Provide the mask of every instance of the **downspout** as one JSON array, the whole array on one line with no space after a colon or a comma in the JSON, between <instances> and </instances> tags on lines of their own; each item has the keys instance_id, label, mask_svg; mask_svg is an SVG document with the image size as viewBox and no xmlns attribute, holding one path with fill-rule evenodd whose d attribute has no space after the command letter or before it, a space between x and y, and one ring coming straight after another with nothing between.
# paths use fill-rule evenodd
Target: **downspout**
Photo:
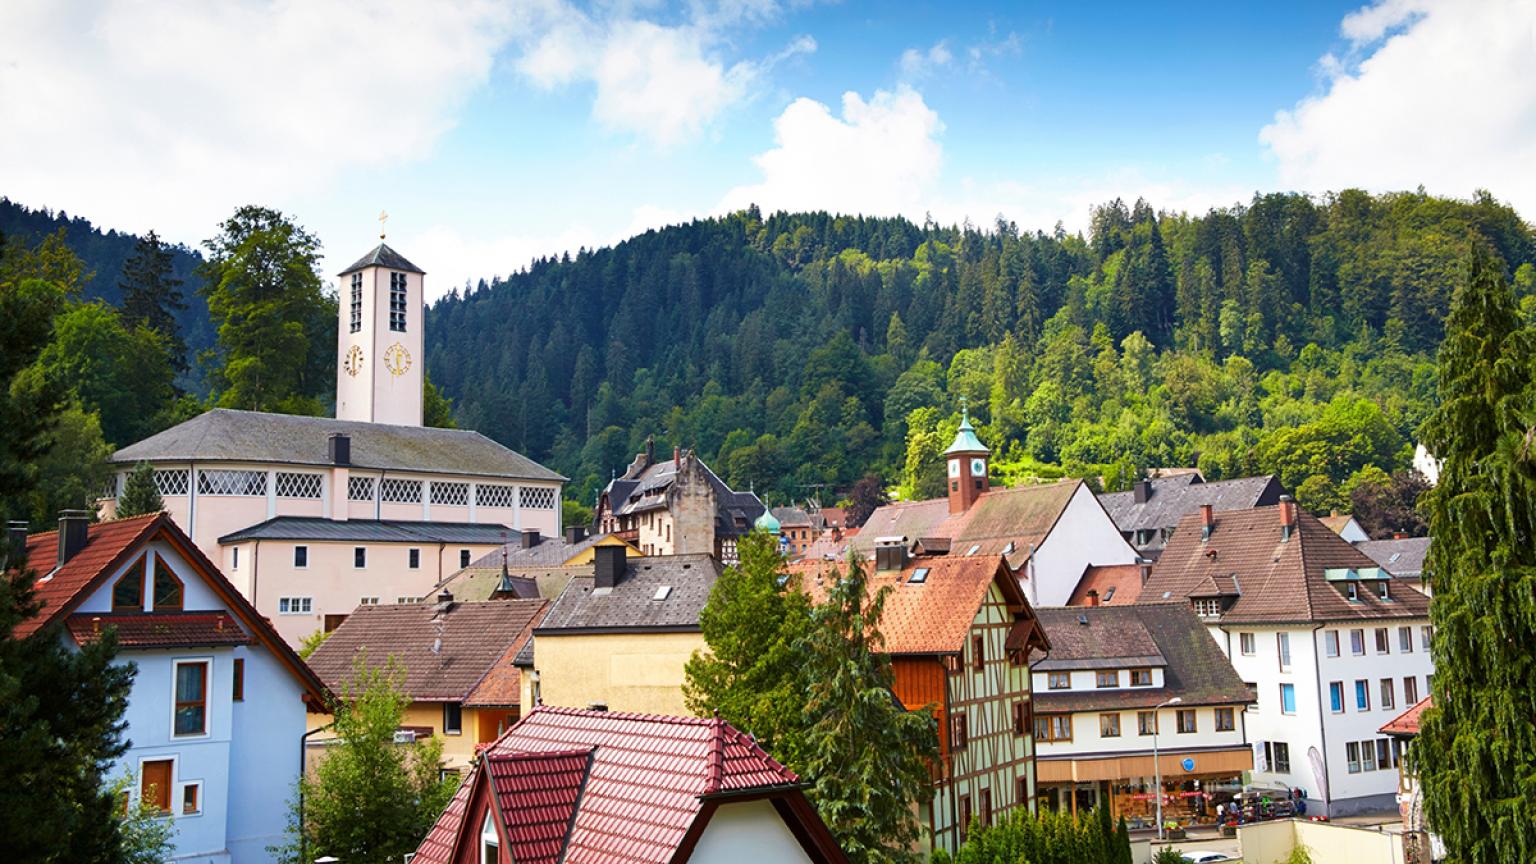
<instances>
[{"instance_id":1,"label":"downspout","mask_svg":"<svg viewBox=\"0 0 1536 864\"><path fill-rule=\"evenodd\" d=\"M299 853L299 861L310 861L307 851L307 835L304 829L304 782L307 770L307 741L310 736L335 726L333 721L314 729L307 731L300 736L300 770L298 790L298 819L300 848Z\"/></svg>"},{"instance_id":2,"label":"downspout","mask_svg":"<svg viewBox=\"0 0 1536 864\"><path fill-rule=\"evenodd\" d=\"M251 562L251 591L250 602L253 607L257 607L259 568L259 548L260 540L258 537L254 542L252 547Z\"/></svg>"},{"instance_id":3,"label":"downspout","mask_svg":"<svg viewBox=\"0 0 1536 864\"><path fill-rule=\"evenodd\" d=\"M944 732L948 736L949 746L942 766L948 779L952 832L952 843L957 858L961 847L958 805L958 789L954 779L953 767L955 744L953 737L954 724L950 689L951 677L947 668L940 660L941 666L944 670L944 688L946 728ZM963 656L957 654L956 661L963 667Z\"/></svg>"},{"instance_id":4,"label":"downspout","mask_svg":"<svg viewBox=\"0 0 1536 864\"><path fill-rule=\"evenodd\" d=\"M1317 634L1323 627L1324 623L1318 623L1313 629L1314 677L1317 690L1319 727L1322 751L1321 752L1325 786L1324 795L1324 816L1331 818L1331 798L1332 794L1331 773L1327 756L1326 720L1327 714L1323 708L1320 663L1320 646L1317 641Z\"/></svg>"}]
</instances>

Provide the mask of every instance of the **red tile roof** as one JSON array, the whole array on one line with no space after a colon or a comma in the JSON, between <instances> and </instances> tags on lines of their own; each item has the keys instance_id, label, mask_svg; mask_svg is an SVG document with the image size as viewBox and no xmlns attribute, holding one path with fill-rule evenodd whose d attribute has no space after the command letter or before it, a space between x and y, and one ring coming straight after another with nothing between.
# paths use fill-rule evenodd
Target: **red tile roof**
<instances>
[{"instance_id":1,"label":"red tile roof","mask_svg":"<svg viewBox=\"0 0 1536 864\"><path fill-rule=\"evenodd\" d=\"M486 750L464 787L418 850L417 864L448 864L455 838L480 826L463 824L471 794L464 792L487 773L496 788L498 804L514 837L532 850L530 861L665 863L674 859L708 799L727 793L756 792L800 795L797 776L771 758L748 736L721 720L591 711L538 706ZM568 835L558 833L558 821L567 808L573 808ZM558 834L563 840L563 854L551 845ZM585 786L574 783L579 767ZM586 766L578 766L585 752Z\"/></svg>"},{"instance_id":2,"label":"red tile roof","mask_svg":"<svg viewBox=\"0 0 1536 864\"><path fill-rule=\"evenodd\" d=\"M1419 734L1421 717L1425 710L1432 706L1432 697L1425 697L1405 711L1382 726L1378 731L1383 734L1402 736L1415 736Z\"/></svg>"},{"instance_id":3,"label":"red tile roof","mask_svg":"<svg viewBox=\"0 0 1536 864\"><path fill-rule=\"evenodd\" d=\"M1135 564L1116 565L1087 565L1066 606L1088 606L1088 595L1090 591L1096 592L1099 605L1123 605L1135 603L1141 590L1141 565Z\"/></svg>"},{"instance_id":4,"label":"red tile roof","mask_svg":"<svg viewBox=\"0 0 1536 864\"><path fill-rule=\"evenodd\" d=\"M95 641L107 628L115 628L119 647L144 648L195 647L231 646L249 644L253 641L240 627L234 617L224 612L128 613L76 613L66 618L66 626L72 638L80 645Z\"/></svg>"},{"instance_id":5,"label":"red tile roof","mask_svg":"<svg viewBox=\"0 0 1536 864\"><path fill-rule=\"evenodd\" d=\"M26 546L28 566L37 573L36 592L44 607L39 615L18 624L12 634L18 638L25 638L68 613L74 604L84 599L88 587L103 573L114 569L138 549L142 541L159 527L161 514L156 513L90 525L85 546L61 567L55 569L58 555L58 531L29 535Z\"/></svg>"}]
</instances>

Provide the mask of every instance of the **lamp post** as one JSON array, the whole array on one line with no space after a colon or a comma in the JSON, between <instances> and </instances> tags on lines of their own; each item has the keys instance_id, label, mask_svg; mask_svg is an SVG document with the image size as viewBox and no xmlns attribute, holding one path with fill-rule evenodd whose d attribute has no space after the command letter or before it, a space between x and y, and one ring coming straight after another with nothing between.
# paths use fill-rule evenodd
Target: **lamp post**
<instances>
[{"instance_id":1,"label":"lamp post","mask_svg":"<svg viewBox=\"0 0 1536 864\"><path fill-rule=\"evenodd\" d=\"M1182 703L1182 697L1174 697L1154 706L1153 748L1154 762L1157 835L1158 840L1163 840L1165 836L1162 807L1163 791L1161 785L1161 777L1157 738L1160 725L1160 716L1158 712L1165 707Z\"/></svg>"}]
</instances>

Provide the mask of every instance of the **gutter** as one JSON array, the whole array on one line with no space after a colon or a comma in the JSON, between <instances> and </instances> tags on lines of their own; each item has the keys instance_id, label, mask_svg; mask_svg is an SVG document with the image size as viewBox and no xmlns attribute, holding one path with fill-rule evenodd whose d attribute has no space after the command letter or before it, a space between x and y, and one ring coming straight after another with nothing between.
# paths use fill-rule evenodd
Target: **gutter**
<instances>
[{"instance_id":1,"label":"gutter","mask_svg":"<svg viewBox=\"0 0 1536 864\"><path fill-rule=\"evenodd\" d=\"M300 771L298 789L298 797L297 820L299 828L299 861L310 861L307 851L307 836L303 829L304 823L305 804L304 793L304 780L307 769L307 744L310 736L330 728L334 725L334 721L311 730L307 731L300 736Z\"/></svg>"}]
</instances>

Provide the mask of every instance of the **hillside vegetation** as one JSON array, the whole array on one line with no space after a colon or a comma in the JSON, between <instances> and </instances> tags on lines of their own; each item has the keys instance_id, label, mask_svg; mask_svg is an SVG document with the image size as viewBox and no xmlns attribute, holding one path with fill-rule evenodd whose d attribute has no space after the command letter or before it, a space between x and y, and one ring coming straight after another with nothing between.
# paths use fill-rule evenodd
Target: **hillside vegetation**
<instances>
[{"instance_id":1,"label":"hillside vegetation","mask_svg":"<svg viewBox=\"0 0 1536 864\"><path fill-rule=\"evenodd\" d=\"M1088 236L1022 230L1004 221L985 229L813 213L763 215L754 209L646 233L610 248L536 262L524 272L441 299L429 310L426 351L432 378L455 402L457 419L572 476L571 495L586 502L654 434L660 446L694 447L730 482L781 502L819 492L825 501L872 472L913 496L939 493L939 452L953 434L963 400L994 453L994 473L1003 481L1070 475L1093 477L1122 489L1145 467L1198 465L1211 478L1274 471L1313 510L1344 505L1352 488L1408 467L1418 426L1434 405L1434 361L1446 310L1474 236L1488 241L1530 313L1536 288L1536 234L1513 210L1483 193L1468 202L1409 193L1374 196L1353 190L1318 198L1292 194L1257 195L1249 205L1189 217L1116 201L1096 209Z\"/></svg>"}]
</instances>

